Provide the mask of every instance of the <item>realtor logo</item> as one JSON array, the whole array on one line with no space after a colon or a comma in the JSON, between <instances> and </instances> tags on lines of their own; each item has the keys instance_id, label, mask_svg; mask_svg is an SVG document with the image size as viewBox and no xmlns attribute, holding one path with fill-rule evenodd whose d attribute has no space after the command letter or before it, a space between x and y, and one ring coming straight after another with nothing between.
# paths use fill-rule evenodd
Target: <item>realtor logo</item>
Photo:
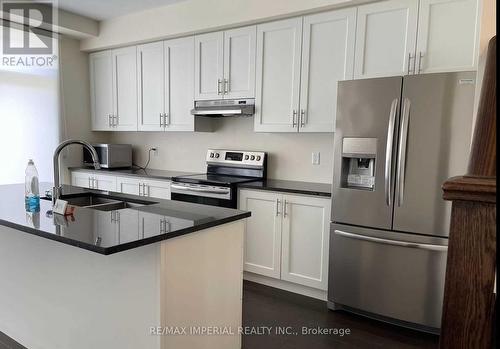
<instances>
[{"instance_id":1,"label":"realtor logo","mask_svg":"<svg viewBox=\"0 0 500 349\"><path fill-rule=\"evenodd\" d=\"M38 3L23 1L1 1L1 12L3 19L3 54L8 55L51 55L53 52L53 35L52 28L54 17L53 6L52 2L36 2Z\"/></svg>"}]
</instances>

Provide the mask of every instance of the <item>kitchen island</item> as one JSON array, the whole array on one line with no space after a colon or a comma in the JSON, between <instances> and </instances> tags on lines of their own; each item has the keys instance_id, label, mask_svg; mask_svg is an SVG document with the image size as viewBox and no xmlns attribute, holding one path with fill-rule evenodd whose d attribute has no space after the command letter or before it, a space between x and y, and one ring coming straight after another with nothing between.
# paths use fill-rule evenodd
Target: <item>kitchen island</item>
<instances>
[{"instance_id":1,"label":"kitchen island","mask_svg":"<svg viewBox=\"0 0 500 349\"><path fill-rule=\"evenodd\" d=\"M0 330L29 349L129 348L133 349L166 348L185 349L206 348L232 349L241 347L241 337L238 332L242 317L242 283L244 218L251 216L248 212L176 201L154 199L64 186L61 198L82 206L86 201L94 207L76 207L72 216L50 215L51 201L41 199L40 212L27 213L24 206L24 185L7 185L0 188Z\"/></svg>"}]
</instances>

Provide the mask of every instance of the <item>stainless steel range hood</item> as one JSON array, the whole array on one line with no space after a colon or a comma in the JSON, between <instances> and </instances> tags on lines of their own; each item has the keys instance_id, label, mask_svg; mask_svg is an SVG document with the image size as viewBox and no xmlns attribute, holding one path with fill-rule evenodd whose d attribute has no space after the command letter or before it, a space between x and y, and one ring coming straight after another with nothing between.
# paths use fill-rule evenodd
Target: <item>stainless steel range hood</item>
<instances>
[{"instance_id":1,"label":"stainless steel range hood","mask_svg":"<svg viewBox=\"0 0 500 349\"><path fill-rule=\"evenodd\" d=\"M255 99L234 99L232 100L217 100L195 101L194 109L191 110L191 114L195 116L206 117L228 117L241 116L245 117L252 116L255 111Z\"/></svg>"}]
</instances>

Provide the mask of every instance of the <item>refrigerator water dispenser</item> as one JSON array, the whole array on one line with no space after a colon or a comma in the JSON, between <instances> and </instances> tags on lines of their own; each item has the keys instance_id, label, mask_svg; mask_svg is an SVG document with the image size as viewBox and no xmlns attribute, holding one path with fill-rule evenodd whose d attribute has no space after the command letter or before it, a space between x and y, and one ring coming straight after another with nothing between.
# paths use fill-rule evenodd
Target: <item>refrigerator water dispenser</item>
<instances>
[{"instance_id":1,"label":"refrigerator water dispenser","mask_svg":"<svg viewBox=\"0 0 500 349\"><path fill-rule=\"evenodd\" d=\"M370 190L374 190L375 178L375 166L377 142L377 138L343 138L342 155L342 187L347 188Z\"/></svg>"}]
</instances>

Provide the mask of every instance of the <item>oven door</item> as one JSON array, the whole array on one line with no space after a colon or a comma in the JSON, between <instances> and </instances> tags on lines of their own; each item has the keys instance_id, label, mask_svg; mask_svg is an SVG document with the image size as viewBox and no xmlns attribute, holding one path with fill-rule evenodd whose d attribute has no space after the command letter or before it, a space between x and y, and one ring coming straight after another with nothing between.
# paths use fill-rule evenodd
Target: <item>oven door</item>
<instances>
[{"instance_id":1,"label":"oven door","mask_svg":"<svg viewBox=\"0 0 500 349\"><path fill-rule=\"evenodd\" d=\"M171 199L174 200L182 201L229 208L236 208L236 193L229 187L224 187L187 183L173 182L171 185Z\"/></svg>"}]
</instances>

